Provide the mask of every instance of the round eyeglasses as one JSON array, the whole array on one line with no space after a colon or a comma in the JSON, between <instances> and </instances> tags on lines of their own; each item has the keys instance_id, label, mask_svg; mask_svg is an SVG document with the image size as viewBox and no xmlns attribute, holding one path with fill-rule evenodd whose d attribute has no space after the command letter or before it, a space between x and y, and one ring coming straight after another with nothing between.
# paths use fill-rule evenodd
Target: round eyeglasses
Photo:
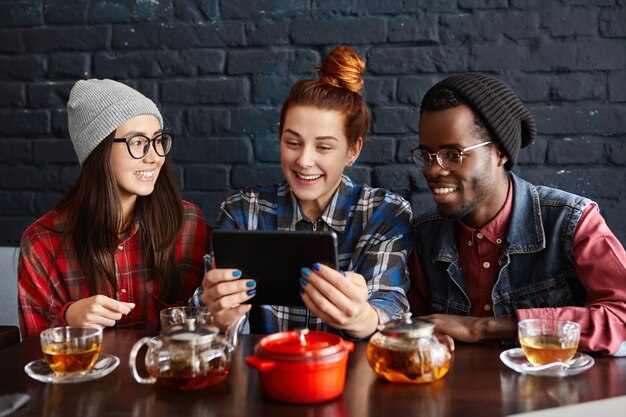
<instances>
[{"instance_id":1,"label":"round eyeglasses","mask_svg":"<svg viewBox=\"0 0 626 417\"><path fill-rule=\"evenodd\" d=\"M167 133L160 133L152 139L144 135L132 135L125 138L114 138L112 142L125 142L130 156L135 159L140 159L144 157L148 154L151 142L156 154L163 157L168 154L171 149L173 140L173 136Z\"/></svg>"},{"instance_id":2,"label":"round eyeglasses","mask_svg":"<svg viewBox=\"0 0 626 417\"><path fill-rule=\"evenodd\" d=\"M411 150L412 159L419 168L425 171L431 168L433 163L433 159L436 160L440 167L448 171L452 171L461 167L463 161L463 157L470 155L465 152L493 143L490 141L486 141L472 146L461 149L449 148L444 148L435 153L432 153L418 147Z\"/></svg>"}]
</instances>

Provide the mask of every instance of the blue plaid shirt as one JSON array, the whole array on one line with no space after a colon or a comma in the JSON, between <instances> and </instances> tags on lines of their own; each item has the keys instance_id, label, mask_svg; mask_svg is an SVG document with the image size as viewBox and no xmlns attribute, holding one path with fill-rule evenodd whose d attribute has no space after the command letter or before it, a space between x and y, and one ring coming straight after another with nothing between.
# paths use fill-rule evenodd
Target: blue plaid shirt
<instances>
[{"instance_id":1,"label":"blue plaid shirt","mask_svg":"<svg viewBox=\"0 0 626 417\"><path fill-rule=\"evenodd\" d=\"M355 184L345 175L327 208L315 223L303 214L295 197L286 181L272 186L244 189L233 194L221 204L221 211L214 229L267 230L333 230L338 236L338 265L341 270L357 272L366 279L369 291L369 304L378 311L381 323L397 319L409 308L406 294L409 284L407 265L407 257L412 245L410 227L411 211L410 204L403 198L386 190ZM329 327L306 308L264 305L258 310L253 310L251 314L260 314L261 328L252 330L264 334L304 327L316 330L329 331Z\"/></svg>"}]
</instances>

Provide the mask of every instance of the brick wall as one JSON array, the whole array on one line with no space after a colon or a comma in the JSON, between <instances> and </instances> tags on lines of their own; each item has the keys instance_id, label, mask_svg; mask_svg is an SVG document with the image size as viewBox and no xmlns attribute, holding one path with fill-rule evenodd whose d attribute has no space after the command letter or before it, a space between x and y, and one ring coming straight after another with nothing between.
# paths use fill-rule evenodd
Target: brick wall
<instances>
[{"instance_id":1,"label":"brick wall","mask_svg":"<svg viewBox=\"0 0 626 417\"><path fill-rule=\"evenodd\" d=\"M522 151L517 172L534 182L554 186L595 199L623 245L626 241L626 36L626 10L623 0L228 0L72 0L2 0L0 8L0 245L16 244L25 227L59 201L80 171L68 137L65 105L72 84L80 78L114 78L128 83L155 100L163 110L167 128L177 136L174 153L177 177L186 198L198 204L209 219L214 220L220 203L232 190L248 185L273 182L280 178L277 131L280 106L293 80L313 75L310 71L334 45L342 43L355 47L367 60L365 94L373 115L372 129L358 164L347 171L353 179L393 190L410 199L416 213L432 206L422 178L412 164L407 151L417 143L418 105L424 92L439 79L457 72L478 71L494 73L513 85L538 120L539 138L534 146Z\"/></svg>"}]
</instances>

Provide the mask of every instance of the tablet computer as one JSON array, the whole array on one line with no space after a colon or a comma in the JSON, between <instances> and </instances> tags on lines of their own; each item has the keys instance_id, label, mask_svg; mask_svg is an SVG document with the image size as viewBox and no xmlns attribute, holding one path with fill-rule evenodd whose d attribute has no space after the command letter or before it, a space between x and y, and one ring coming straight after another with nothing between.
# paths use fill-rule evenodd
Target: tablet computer
<instances>
[{"instance_id":1,"label":"tablet computer","mask_svg":"<svg viewBox=\"0 0 626 417\"><path fill-rule=\"evenodd\" d=\"M299 279L301 275L300 271L302 267L311 267L314 261L337 269L337 235L331 231L281 231L216 230L212 232L212 246L216 268L235 268L242 271L242 278L256 280L256 295L248 302L254 305L266 304L288 306L304 306L299 292L300 286Z\"/></svg>"}]
</instances>

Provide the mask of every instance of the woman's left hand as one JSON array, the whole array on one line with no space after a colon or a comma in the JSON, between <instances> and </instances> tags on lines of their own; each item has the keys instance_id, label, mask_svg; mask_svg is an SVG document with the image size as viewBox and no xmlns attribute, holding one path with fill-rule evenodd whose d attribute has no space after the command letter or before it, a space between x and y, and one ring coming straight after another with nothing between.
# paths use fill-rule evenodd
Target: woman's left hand
<instances>
[{"instance_id":1,"label":"woman's left hand","mask_svg":"<svg viewBox=\"0 0 626 417\"><path fill-rule=\"evenodd\" d=\"M301 268L301 278L302 298L306 306L318 317L334 328L342 330L355 338L367 337L377 330L378 320L378 314L368 302L368 290L365 279L359 273L346 272L345 276L339 271L320 264L314 264L312 268Z\"/></svg>"}]
</instances>

